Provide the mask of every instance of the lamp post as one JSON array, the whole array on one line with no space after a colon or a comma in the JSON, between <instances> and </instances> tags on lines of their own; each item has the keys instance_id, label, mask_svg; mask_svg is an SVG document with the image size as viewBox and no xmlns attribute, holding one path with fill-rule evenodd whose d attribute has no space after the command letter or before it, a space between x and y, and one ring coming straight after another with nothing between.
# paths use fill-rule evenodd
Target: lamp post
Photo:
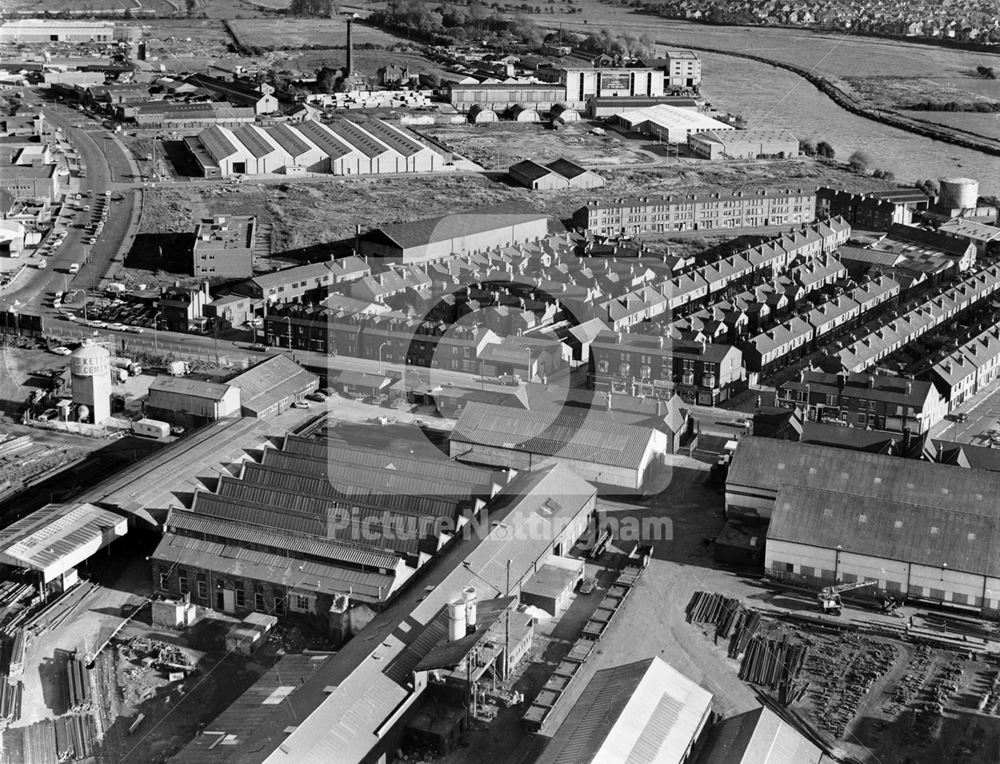
<instances>
[{"instance_id":1,"label":"lamp post","mask_svg":"<svg viewBox=\"0 0 1000 764\"><path fill-rule=\"evenodd\" d=\"M289 352L294 360L294 355L292 351L292 333L291 316L286 314L283 318L287 323L287 330L288 346Z\"/></svg>"},{"instance_id":2,"label":"lamp post","mask_svg":"<svg viewBox=\"0 0 1000 764\"><path fill-rule=\"evenodd\" d=\"M158 320L162 313L163 312L158 312L154 315L152 324L153 334L153 338L154 352L158 350L157 340L158 341L157 333L158 329ZM86 301L84 307L86 311ZM85 321L86 319L86 313L85 314Z\"/></svg>"},{"instance_id":3,"label":"lamp post","mask_svg":"<svg viewBox=\"0 0 1000 764\"><path fill-rule=\"evenodd\" d=\"M834 581L835 583L839 581L839 577L838 573L839 569L839 561L840 555L842 551L842 546L838 544L836 548L835 564L834 575Z\"/></svg>"},{"instance_id":4,"label":"lamp post","mask_svg":"<svg viewBox=\"0 0 1000 764\"><path fill-rule=\"evenodd\" d=\"M378 369L379 375L383 375L383 369L382 352L385 346L390 343L386 342L381 343L378 349Z\"/></svg>"}]
</instances>

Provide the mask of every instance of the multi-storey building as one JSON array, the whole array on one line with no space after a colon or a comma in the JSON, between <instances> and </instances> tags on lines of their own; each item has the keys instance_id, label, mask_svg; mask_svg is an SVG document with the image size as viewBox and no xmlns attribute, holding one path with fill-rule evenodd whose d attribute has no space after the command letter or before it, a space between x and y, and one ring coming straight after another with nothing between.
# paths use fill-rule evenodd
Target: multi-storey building
<instances>
[{"instance_id":1,"label":"multi-storey building","mask_svg":"<svg viewBox=\"0 0 1000 764\"><path fill-rule=\"evenodd\" d=\"M720 192L600 201L593 201L573 213L573 223L578 227L599 235L635 234L652 231L712 230L716 229L778 225L798 225L812 222L815 216L815 192L804 189L762 189L753 191Z\"/></svg>"},{"instance_id":2,"label":"multi-storey building","mask_svg":"<svg viewBox=\"0 0 1000 764\"><path fill-rule=\"evenodd\" d=\"M193 248L193 275L215 277L245 277L253 274L253 253L257 219L253 216L217 216L212 218L201 220L195 230L195 240Z\"/></svg>"},{"instance_id":3,"label":"multi-storey building","mask_svg":"<svg viewBox=\"0 0 1000 764\"><path fill-rule=\"evenodd\" d=\"M817 421L833 419L857 427L871 427L876 430L920 435L930 430L947 413L947 403L931 382L886 375L830 374L818 371L802 371L798 378L784 383L777 388L777 401L780 406L804 408L809 420Z\"/></svg>"},{"instance_id":4,"label":"multi-storey building","mask_svg":"<svg viewBox=\"0 0 1000 764\"><path fill-rule=\"evenodd\" d=\"M589 381L595 389L668 398L675 393L688 402L711 405L724 401L743 387L744 377L741 351L733 346L647 335L603 332L591 343Z\"/></svg>"}]
</instances>

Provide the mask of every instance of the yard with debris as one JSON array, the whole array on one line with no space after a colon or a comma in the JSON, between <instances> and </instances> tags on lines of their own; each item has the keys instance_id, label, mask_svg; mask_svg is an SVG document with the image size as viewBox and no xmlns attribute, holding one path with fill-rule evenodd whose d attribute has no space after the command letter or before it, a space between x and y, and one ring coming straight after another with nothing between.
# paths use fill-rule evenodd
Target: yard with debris
<instances>
[{"instance_id":1,"label":"yard with debris","mask_svg":"<svg viewBox=\"0 0 1000 764\"><path fill-rule=\"evenodd\" d=\"M541 123L502 122L481 125L461 124L440 124L419 127L419 131L459 154L490 170L505 170L514 164L527 158L542 163L562 158L588 166L612 167L653 162L655 156L641 149L638 143L624 140L612 132L602 135L591 134L591 124L584 122L569 124L555 131Z\"/></svg>"}]
</instances>

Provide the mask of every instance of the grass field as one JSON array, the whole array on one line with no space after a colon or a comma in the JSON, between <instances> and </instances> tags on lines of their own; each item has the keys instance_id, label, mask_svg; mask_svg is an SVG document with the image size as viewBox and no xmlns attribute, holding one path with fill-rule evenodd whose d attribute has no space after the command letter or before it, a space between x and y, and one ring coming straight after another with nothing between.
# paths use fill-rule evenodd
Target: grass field
<instances>
[{"instance_id":1,"label":"grass field","mask_svg":"<svg viewBox=\"0 0 1000 764\"><path fill-rule=\"evenodd\" d=\"M916 103L942 103L955 102L971 105L978 103L995 104L1000 100L1000 83L992 80L992 94L989 88L978 88L981 82L991 82L976 76L938 78L934 77L907 77L873 76L861 78L850 77L845 81L855 93L877 107L895 109L903 108Z\"/></svg>"},{"instance_id":2,"label":"grass field","mask_svg":"<svg viewBox=\"0 0 1000 764\"><path fill-rule=\"evenodd\" d=\"M184 9L183 0L175 0L176 4L172 4L166 0L144 0L140 3L130 0L7 0L2 7L8 10L28 10L40 14L48 12L55 13L71 11L105 12L120 11L127 9L136 10L140 8L144 10L156 11L158 15L166 16Z\"/></svg>"},{"instance_id":3,"label":"grass field","mask_svg":"<svg viewBox=\"0 0 1000 764\"><path fill-rule=\"evenodd\" d=\"M323 19L309 18L295 19L262 18L258 19L238 19L230 21L230 27L239 43L246 47L292 50L313 46L328 47L338 47L346 45L346 22L340 19ZM389 47L401 42L400 38L370 27L354 25L354 46L368 44Z\"/></svg>"}]
</instances>

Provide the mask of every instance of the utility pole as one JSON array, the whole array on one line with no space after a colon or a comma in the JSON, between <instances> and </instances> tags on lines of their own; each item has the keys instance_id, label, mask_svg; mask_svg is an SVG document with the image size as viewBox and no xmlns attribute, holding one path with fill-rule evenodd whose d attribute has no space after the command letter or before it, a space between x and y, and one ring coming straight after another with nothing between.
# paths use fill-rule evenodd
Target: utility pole
<instances>
[{"instance_id":1,"label":"utility pole","mask_svg":"<svg viewBox=\"0 0 1000 764\"><path fill-rule=\"evenodd\" d=\"M510 607L508 606L505 611L505 651L504 674L504 681L508 679L510 667ZM506 589L505 596L510 596L510 576L512 560L508 559L506 565Z\"/></svg>"}]
</instances>

